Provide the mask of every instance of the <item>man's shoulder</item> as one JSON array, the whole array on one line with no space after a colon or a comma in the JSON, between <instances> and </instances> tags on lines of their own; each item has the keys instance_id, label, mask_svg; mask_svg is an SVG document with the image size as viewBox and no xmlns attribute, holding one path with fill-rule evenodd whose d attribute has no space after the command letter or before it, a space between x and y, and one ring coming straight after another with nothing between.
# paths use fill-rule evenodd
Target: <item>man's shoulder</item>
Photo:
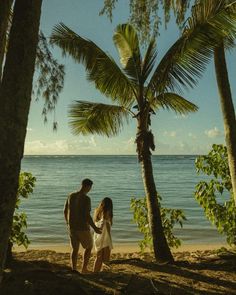
<instances>
[{"instance_id":1,"label":"man's shoulder","mask_svg":"<svg viewBox=\"0 0 236 295\"><path fill-rule=\"evenodd\" d=\"M79 193L77 192L71 192L70 194L69 192L68 199L73 199L79 196Z\"/></svg>"},{"instance_id":2,"label":"man's shoulder","mask_svg":"<svg viewBox=\"0 0 236 295\"><path fill-rule=\"evenodd\" d=\"M73 192L69 194L68 199L70 201L74 201L78 200L80 202L86 203L90 203L91 201L90 197L89 196L85 194L80 192L81 191L75 191L77 192Z\"/></svg>"},{"instance_id":3,"label":"man's shoulder","mask_svg":"<svg viewBox=\"0 0 236 295\"><path fill-rule=\"evenodd\" d=\"M80 194L79 196L86 201L90 201L90 197L88 195L84 194Z\"/></svg>"}]
</instances>

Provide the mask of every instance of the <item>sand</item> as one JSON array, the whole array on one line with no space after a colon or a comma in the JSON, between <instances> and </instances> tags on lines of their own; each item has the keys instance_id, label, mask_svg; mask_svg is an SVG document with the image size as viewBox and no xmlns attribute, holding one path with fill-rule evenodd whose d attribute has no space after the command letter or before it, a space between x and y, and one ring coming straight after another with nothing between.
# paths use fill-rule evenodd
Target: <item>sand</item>
<instances>
[{"instance_id":1,"label":"sand","mask_svg":"<svg viewBox=\"0 0 236 295\"><path fill-rule=\"evenodd\" d=\"M214 250L220 245L187 245L183 246L178 250L173 252L175 263L171 264L164 264L156 263L152 253L147 253L141 254L135 245L116 245L112 254L110 266L103 269L102 273L94 274L79 275L71 273L69 263L69 249L68 245L53 245L45 247L40 245L34 246L32 244L28 251L20 252L18 248L14 254L14 258L5 271L3 284L0 294L3 295L39 295L41 294L54 295L113 294L166 294L170 295L187 294L213 294L217 295L224 294L236 294L236 249L229 249ZM90 260L89 268L92 270L95 256L94 253ZM82 258L79 254L78 267L80 270Z\"/></svg>"},{"instance_id":2,"label":"sand","mask_svg":"<svg viewBox=\"0 0 236 295\"><path fill-rule=\"evenodd\" d=\"M172 249L172 253L188 251L189 252L211 250L215 250L221 248L221 247L228 248L227 244L221 244L186 244L182 245L177 249ZM49 244L45 245L35 244L30 244L28 248L28 250L50 250L58 252L65 253L70 252L70 248L69 243L67 244ZM137 244L114 244L114 249L113 247L112 253L130 253L139 252L140 250ZM19 252L25 251L27 250L23 247L16 247L15 246L14 251ZM95 252L94 249L93 252Z\"/></svg>"}]
</instances>

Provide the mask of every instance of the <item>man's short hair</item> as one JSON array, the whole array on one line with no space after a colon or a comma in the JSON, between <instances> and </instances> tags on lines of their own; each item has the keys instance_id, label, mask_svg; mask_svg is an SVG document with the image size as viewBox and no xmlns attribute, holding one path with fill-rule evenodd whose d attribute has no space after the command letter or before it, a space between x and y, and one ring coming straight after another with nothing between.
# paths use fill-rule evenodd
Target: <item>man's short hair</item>
<instances>
[{"instance_id":1,"label":"man's short hair","mask_svg":"<svg viewBox=\"0 0 236 295\"><path fill-rule=\"evenodd\" d=\"M92 186L93 185L93 181L87 178L85 179L83 179L82 184L82 186Z\"/></svg>"}]
</instances>

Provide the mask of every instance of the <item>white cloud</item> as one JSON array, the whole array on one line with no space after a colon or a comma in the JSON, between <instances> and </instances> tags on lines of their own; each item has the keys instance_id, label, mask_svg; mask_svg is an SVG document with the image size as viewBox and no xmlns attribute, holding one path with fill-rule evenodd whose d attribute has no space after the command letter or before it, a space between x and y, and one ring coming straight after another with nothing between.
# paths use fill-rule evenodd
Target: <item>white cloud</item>
<instances>
[{"instance_id":1,"label":"white cloud","mask_svg":"<svg viewBox=\"0 0 236 295\"><path fill-rule=\"evenodd\" d=\"M134 137L130 137L128 140L122 141L121 146L120 144L119 152L122 154L135 154L136 148L135 139Z\"/></svg>"},{"instance_id":2,"label":"white cloud","mask_svg":"<svg viewBox=\"0 0 236 295\"><path fill-rule=\"evenodd\" d=\"M216 127L212 128L214 129L205 130L205 132L204 132L209 138L213 138L218 137L222 135L221 131Z\"/></svg>"},{"instance_id":3,"label":"white cloud","mask_svg":"<svg viewBox=\"0 0 236 295\"><path fill-rule=\"evenodd\" d=\"M129 137L131 138L127 141L125 142L130 145L134 145L135 144L135 140L134 137Z\"/></svg>"},{"instance_id":4,"label":"white cloud","mask_svg":"<svg viewBox=\"0 0 236 295\"><path fill-rule=\"evenodd\" d=\"M42 140L26 141L25 148L25 155L78 155L103 154L107 155L118 154L135 154L136 150L135 139L132 137L124 141L120 141L114 138L113 139L103 138L101 137L96 139L95 135L88 137L81 137L74 139L65 140L65 139L50 141L46 140Z\"/></svg>"},{"instance_id":5,"label":"white cloud","mask_svg":"<svg viewBox=\"0 0 236 295\"><path fill-rule=\"evenodd\" d=\"M207 143L191 144L193 143L189 140L188 142L182 141L177 142L172 144L164 142L157 140L156 149L155 154L172 155L187 155L204 154L208 153L211 147L211 144Z\"/></svg>"},{"instance_id":6,"label":"white cloud","mask_svg":"<svg viewBox=\"0 0 236 295\"><path fill-rule=\"evenodd\" d=\"M26 142L25 147L25 154L62 154L67 151L68 151L69 147L67 142L64 140L58 140L54 142L49 143L41 140L36 140L34 141Z\"/></svg>"},{"instance_id":7,"label":"white cloud","mask_svg":"<svg viewBox=\"0 0 236 295\"><path fill-rule=\"evenodd\" d=\"M171 131L167 132L169 131L164 131L163 134L165 136L172 137L176 137L177 132L175 131Z\"/></svg>"},{"instance_id":8,"label":"white cloud","mask_svg":"<svg viewBox=\"0 0 236 295\"><path fill-rule=\"evenodd\" d=\"M90 144L96 147L97 145L96 141L94 137L95 136L92 136L89 142L90 142Z\"/></svg>"},{"instance_id":9,"label":"white cloud","mask_svg":"<svg viewBox=\"0 0 236 295\"><path fill-rule=\"evenodd\" d=\"M53 155L76 154L92 154L97 148L97 144L95 139L92 135L92 137L73 140L56 140L52 142L48 142L44 140L41 140L27 141L25 145L25 154L34 155Z\"/></svg>"},{"instance_id":10,"label":"white cloud","mask_svg":"<svg viewBox=\"0 0 236 295\"><path fill-rule=\"evenodd\" d=\"M188 136L193 139L196 139L197 137L197 136L190 132L189 134L188 132Z\"/></svg>"},{"instance_id":11,"label":"white cloud","mask_svg":"<svg viewBox=\"0 0 236 295\"><path fill-rule=\"evenodd\" d=\"M27 132L33 131L33 129L28 127L27 128Z\"/></svg>"},{"instance_id":12,"label":"white cloud","mask_svg":"<svg viewBox=\"0 0 236 295\"><path fill-rule=\"evenodd\" d=\"M188 117L188 116L184 114L179 114L181 115L177 115L173 118L180 120L178 119L187 119Z\"/></svg>"}]
</instances>

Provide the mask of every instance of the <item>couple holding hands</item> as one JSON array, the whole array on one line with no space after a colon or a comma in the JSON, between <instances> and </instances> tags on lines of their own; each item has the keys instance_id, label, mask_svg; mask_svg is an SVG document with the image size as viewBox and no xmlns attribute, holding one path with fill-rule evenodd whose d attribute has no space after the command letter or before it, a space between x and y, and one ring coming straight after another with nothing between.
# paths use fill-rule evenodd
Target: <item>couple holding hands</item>
<instances>
[{"instance_id":1,"label":"couple holding hands","mask_svg":"<svg viewBox=\"0 0 236 295\"><path fill-rule=\"evenodd\" d=\"M93 246L95 246L96 256L93 269L94 272L99 272L102 268L102 264L108 264L112 247L111 230L113 215L113 206L111 198L104 198L94 212L94 221L90 215L91 209L91 201L87 193L91 190L93 183L90 179L84 179L81 184L81 189L70 194L65 202L64 211L65 220L68 226L70 241L72 250L71 251L71 262L72 272L79 273L77 270L77 260L80 243L85 250L83 256L82 273L91 273L88 269L88 264ZM89 228L92 227L94 231L93 236Z\"/></svg>"}]
</instances>

